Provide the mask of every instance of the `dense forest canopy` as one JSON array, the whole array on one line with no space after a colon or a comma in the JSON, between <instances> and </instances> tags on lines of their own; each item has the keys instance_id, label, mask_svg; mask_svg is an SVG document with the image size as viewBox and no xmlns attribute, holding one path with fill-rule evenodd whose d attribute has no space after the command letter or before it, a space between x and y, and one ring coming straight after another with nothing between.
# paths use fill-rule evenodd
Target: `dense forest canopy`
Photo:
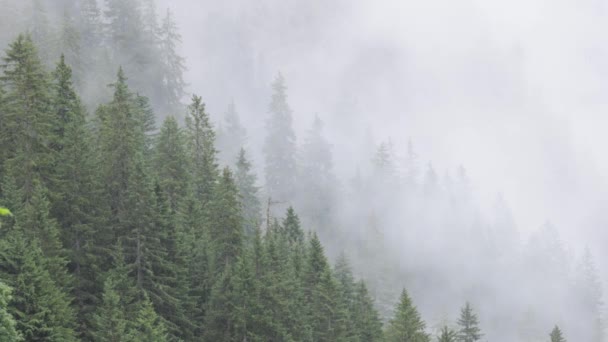
<instances>
[{"instance_id":1,"label":"dense forest canopy","mask_svg":"<svg viewBox=\"0 0 608 342\"><path fill-rule=\"evenodd\" d=\"M307 115L306 129L295 128L289 76L275 69L273 79L257 80L269 96L258 100L265 109L240 104L235 94L223 94L230 99L221 113L210 113L205 94L191 94L185 75L189 63L182 53L182 36L171 8L160 10L154 0L34 0L22 1L0 0L0 45L3 49L0 65L0 341L460 341L605 341L603 286L591 249L568 245L551 221L531 233L520 230L507 200L498 194L490 206L483 202L464 166L443 171L421 154L413 141L399 147L390 136L377 141L370 134L356 142L359 167L345 172L335 161L344 159L321 113Z\"/></svg>"}]
</instances>

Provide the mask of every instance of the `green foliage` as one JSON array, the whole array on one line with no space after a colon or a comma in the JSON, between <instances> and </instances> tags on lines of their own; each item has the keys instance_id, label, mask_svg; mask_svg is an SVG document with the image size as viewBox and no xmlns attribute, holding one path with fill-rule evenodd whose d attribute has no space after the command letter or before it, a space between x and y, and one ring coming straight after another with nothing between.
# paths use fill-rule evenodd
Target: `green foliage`
<instances>
[{"instance_id":1,"label":"green foliage","mask_svg":"<svg viewBox=\"0 0 608 342\"><path fill-rule=\"evenodd\" d=\"M397 304L394 317L390 320L386 332L386 342L400 342L404 341L421 342L427 342L431 339L425 331L426 324L425 324L413 303L406 290L404 289L402 293L398 304Z\"/></svg>"},{"instance_id":2,"label":"green foliage","mask_svg":"<svg viewBox=\"0 0 608 342\"><path fill-rule=\"evenodd\" d=\"M550 334L550 342L566 342L566 339L564 338L560 329L558 326L555 326L551 333Z\"/></svg>"},{"instance_id":3,"label":"green foliage","mask_svg":"<svg viewBox=\"0 0 608 342\"><path fill-rule=\"evenodd\" d=\"M14 318L7 310L8 305L12 298L11 293L12 292L11 288L4 284L5 283L0 282L0 340L5 341L9 341L18 342L23 340L21 335L16 329L16 322Z\"/></svg>"},{"instance_id":4,"label":"green foliage","mask_svg":"<svg viewBox=\"0 0 608 342\"><path fill-rule=\"evenodd\" d=\"M457 340L457 336L456 332L455 332L446 326L443 326L441 330L440 334L437 338L437 342L456 342Z\"/></svg>"},{"instance_id":5,"label":"green foliage","mask_svg":"<svg viewBox=\"0 0 608 342\"><path fill-rule=\"evenodd\" d=\"M480 340L483 335L479 326L477 315L474 313L470 303L467 302L463 308L461 309L461 313L457 323L459 327L458 336L458 340L464 342L474 342Z\"/></svg>"}]
</instances>

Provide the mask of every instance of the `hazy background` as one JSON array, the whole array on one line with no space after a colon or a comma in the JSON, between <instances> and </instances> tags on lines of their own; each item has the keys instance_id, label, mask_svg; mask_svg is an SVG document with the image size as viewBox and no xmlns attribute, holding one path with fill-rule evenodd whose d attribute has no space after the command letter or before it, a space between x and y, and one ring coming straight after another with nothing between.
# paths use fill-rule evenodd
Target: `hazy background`
<instances>
[{"instance_id":1,"label":"hazy background","mask_svg":"<svg viewBox=\"0 0 608 342\"><path fill-rule=\"evenodd\" d=\"M605 235L602 209L605 205L608 157L604 150L607 123L606 110L608 51L606 4L602 1L450 1L446 0L408 1L190 1L161 1L160 8L170 6L176 14L183 36L183 53L187 57L189 89L203 96L212 114L219 118L232 98L248 124L250 139L259 139L257 128L263 128L272 77L279 71L285 75L298 132L309 125L316 112L326 121L338 173L351 173L366 155L357 154L359 138L371 134L375 142L390 137L398 149L404 150L407 139L411 138L419 154L432 161L439 174L464 164L478 192L484 199L493 199L500 191L512 208L520 231L526 233L551 219L566 239L600 246Z\"/></svg>"}]
</instances>

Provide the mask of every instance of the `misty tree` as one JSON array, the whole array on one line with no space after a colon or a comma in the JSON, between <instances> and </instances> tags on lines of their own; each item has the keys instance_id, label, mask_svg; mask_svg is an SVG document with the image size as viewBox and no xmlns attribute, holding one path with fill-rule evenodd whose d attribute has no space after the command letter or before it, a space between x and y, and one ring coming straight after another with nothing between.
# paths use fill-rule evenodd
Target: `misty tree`
<instances>
[{"instance_id":1,"label":"misty tree","mask_svg":"<svg viewBox=\"0 0 608 342\"><path fill-rule=\"evenodd\" d=\"M566 339L564 338L562 333L559 327L557 326L556 325L552 331L551 330L550 337L550 342L566 342Z\"/></svg>"},{"instance_id":2,"label":"misty tree","mask_svg":"<svg viewBox=\"0 0 608 342\"><path fill-rule=\"evenodd\" d=\"M160 49L162 68L162 79L165 92L165 96L168 106L167 110L176 110L180 107L181 101L185 95L185 82L183 78L183 74L186 70L184 58L178 54L177 50L181 41L181 37L171 11L168 8L160 28L159 35Z\"/></svg>"},{"instance_id":3,"label":"misty tree","mask_svg":"<svg viewBox=\"0 0 608 342\"><path fill-rule=\"evenodd\" d=\"M241 147L236 164L235 175L235 182L238 189L242 206L243 214L244 230L247 235L253 235L254 230L261 223L261 204L258 196L259 188L256 184L258 179L251 169L252 165L247 158L245 150Z\"/></svg>"},{"instance_id":4,"label":"misty tree","mask_svg":"<svg viewBox=\"0 0 608 342\"><path fill-rule=\"evenodd\" d=\"M474 313L470 303L467 302L461 310L460 316L457 322L459 329L457 333L458 341L465 342L472 342L479 341L483 335L479 326L477 315Z\"/></svg>"},{"instance_id":5,"label":"misty tree","mask_svg":"<svg viewBox=\"0 0 608 342\"><path fill-rule=\"evenodd\" d=\"M323 131L323 123L319 117L315 116L312 126L307 132L301 147L300 158L300 164L298 182L298 206L303 216L307 218L311 225L317 229L326 229L330 222L330 217L336 198L335 199L334 187L337 181L332 171L333 163L330 145L324 136Z\"/></svg>"},{"instance_id":6,"label":"misty tree","mask_svg":"<svg viewBox=\"0 0 608 342\"><path fill-rule=\"evenodd\" d=\"M580 333L587 340L594 342L603 340L603 334L604 328L602 320L603 305L602 292L602 285L596 270L592 254L589 248L585 248L581 261L580 261L575 273L574 293L576 298L575 304L578 309L579 317L584 317L584 329L585 333Z\"/></svg>"},{"instance_id":7,"label":"misty tree","mask_svg":"<svg viewBox=\"0 0 608 342\"><path fill-rule=\"evenodd\" d=\"M241 122L234 101L232 101L229 105L227 110L224 115L223 123L218 130L218 149L220 152L220 157L224 165L232 166L234 162L239 156L239 151L245 147L245 143L247 139L247 131Z\"/></svg>"},{"instance_id":8,"label":"misty tree","mask_svg":"<svg viewBox=\"0 0 608 342\"><path fill-rule=\"evenodd\" d=\"M394 316L389 322L385 332L385 337L387 342L399 342L403 341L422 342L430 342L430 337L425 331L426 325L405 289L403 289L398 303L396 307Z\"/></svg>"},{"instance_id":9,"label":"misty tree","mask_svg":"<svg viewBox=\"0 0 608 342\"><path fill-rule=\"evenodd\" d=\"M289 203L293 201L295 193L296 177L296 137L292 127L292 112L287 102L287 89L283 76L279 73L276 77L272 85L273 93L269 109L269 117L266 123L266 137L264 142L265 170L266 188L270 197L274 200Z\"/></svg>"},{"instance_id":10,"label":"misty tree","mask_svg":"<svg viewBox=\"0 0 608 342\"><path fill-rule=\"evenodd\" d=\"M439 336L437 338L437 342L456 342L457 340L457 333L446 326L442 326Z\"/></svg>"}]
</instances>

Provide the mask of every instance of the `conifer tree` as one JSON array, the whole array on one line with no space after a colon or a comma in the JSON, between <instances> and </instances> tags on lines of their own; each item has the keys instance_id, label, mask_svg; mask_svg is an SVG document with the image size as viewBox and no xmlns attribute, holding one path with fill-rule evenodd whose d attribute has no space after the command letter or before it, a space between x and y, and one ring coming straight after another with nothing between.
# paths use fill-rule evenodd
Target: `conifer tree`
<instances>
[{"instance_id":1,"label":"conifer tree","mask_svg":"<svg viewBox=\"0 0 608 342\"><path fill-rule=\"evenodd\" d=\"M404 289L401 295L400 300L396 308L394 317L390 321L385 333L386 339L387 342L399 342L403 341L424 342L431 341L428 335L425 331L425 324L413 303L406 290Z\"/></svg>"},{"instance_id":2,"label":"conifer tree","mask_svg":"<svg viewBox=\"0 0 608 342\"><path fill-rule=\"evenodd\" d=\"M5 341L10 341L19 342L23 340L21 334L17 331L16 326L16 322L13 316L9 313L7 309L8 305L12 298L11 293L12 289L0 281L0 340Z\"/></svg>"},{"instance_id":3,"label":"conifer tree","mask_svg":"<svg viewBox=\"0 0 608 342\"><path fill-rule=\"evenodd\" d=\"M242 207L244 227L244 232L248 235L252 235L255 229L261 221L261 204L258 195L259 188L256 184L257 180L256 176L251 170L252 167L246 156L245 150L241 147L236 164L235 173L235 182L239 192Z\"/></svg>"},{"instance_id":4,"label":"conifer tree","mask_svg":"<svg viewBox=\"0 0 608 342\"><path fill-rule=\"evenodd\" d=\"M157 139L156 146L156 150L153 162L153 168L161 188L167 198L171 211L175 212L179 209L180 204L186 197L188 189L189 177L188 171L189 167L184 144L185 144L184 136L176 120L173 116L169 116L164 121Z\"/></svg>"},{"instance_id":5,"label":"conifer tree","mask_svg":"<svg viewBox=\"0 0 608 342\"><path fill-rule=\"evenodd\" d=\"M5 91L3 98L2 122L0 136L0 144L3 148L4 171L12 177L22 196L21 201L25 202L31 197L34 187L34 180L39 179L48 185L54 159L54 153L49 149L52 138L52 119L50 108L50 102L48 76L43 67L30 36L19 35L15 41L10 45L3 60L3 74L0 79Z\"/></svg>"},{"instance_id":6,"label":"conifer tree","mask_svg":"<svg viewBox=\"0 0 608 342\"><path fill-rule=\"evenodd\" d=\"M269 109L269 117L266 123L266 136L264 144L265 164L265 173L266 187L270 197L278 201L289 203L293 201L295 193L296 175L296 137L292 127L292 112L287 102L286 85L283 77L279 72L272 85L273 93Z\"/></svg>"},{"instance_id":7,"label":"conifer tree","mask_svg":"<svg viewBox=\"0 0 608 342\"><path fill-rule=\"evenodd\" d=\"M208 115L205 111L205 106L200 97L194 95L191 103L188 108L188 114L186 118L187 141L188 151L188 158L192 161L191 170L195 198L202 204L203 208L211 200L214 184L217 179L219 174L216 159L217 152L215 148L215 133L212 128Z\"/></svg>"},{"instance_id":8,"label":"conifer tree","mask_svg":"<svg viewBox=\"0 0 608 342\"><path fill-rule=\"evenodd\" d=\"M74 329L75 323L74 314L70 306L71 300L64 290L56 284L48 270L48 261L41 251L39 239L35 238L27 238L19 227L15 227L5 238L0 241L0 278L7 281L9 286L13 287L13 298L8 307L10 313L16 318L17 328L26 341L76 341Z\"/></svg>"},{"instance_id":9,"label":"conifer tree","mask_svg":"<svg viewBox=\"0 0 608 342\"><path fill-rule=\"evenodd\" d=\"M437 339L438 342L456 342L457 340L457 336L456 332L455 332L446 326L443 326Z\"/></svg>"},{"instance_id":10,"label":"conifer tree","mask_svg":"<svg viewBox=\"0 0 608 342\"><path fill-rule=\"evenodd\" d=\"M319 117L315 116L312 126L308 131L306 135L301 149L298 188L299 207L303 217L307 218L313 226L319 229L327 228L330 222L330 216L335 200L334 187L336 180L332 170L333 164L331 151L331 147L323 135L323 123Z\"/></svg>"},{"instance_id":11,"label":"conifer tree","mask_svg":"<svg viewBox=\"0 0 608 342\"><path fill-rule=\"evenodd\" d=\"M169 336L166 331L166 327L155 311L151 301L146 297L140 305L141 307L135 319L133 327L130 333L133 342L164 342L169 341Z\"/></svg>"},{"instance_id":12,"label":"conifer tree","mask_svg":"<svg viewBox=\"0 0 608 342\"><path fill-rule=\"evenodd\" d=\"M247 132L241 123L234 101L231 101L225 114L224 115L223 122L218 132L218 149L220 152L220 157L223 164L231 166L235 160L238 160L240 152L244 147L247 139Z\"/></svg>"},{"instance_id":13,"label":"conifer tree","mask_svg":"<svg viewBox=\"0 0 608 342\"><path fill-rule=\"evenodd\" d=\"M355 330L355 340L360 342L369 341L383 341L382 323L370 295L364 282L362 280L355 284L354 300L352 312L352 323Z\"/></svg>"},{"instance_id":14,"label":"conifer tree","mask_svg":"<svg viewBox=\"0 0 608 342\"><path fill-rule=\"evenodd\" d=\"M336 315L333 311L337 294L337 285L333 278L321 244L316 234L313 234L309 242L307 263L303 272L303 284L307 309L305 318L305 322L310 325L312 339L316 341L331 341L337 337L334 329L336 321Z\"/></svg>"},{"instance_id":15,"label":"conifer tree","mask_svg":"<svg viewBox=\"0 0 608 342\"><path fill-rule=\"evenodd\" d=\"M300 243L304 243L304 234L301 226L299 217L296 213L294 209L290 206L287 210L286 215L282 223L282 227L289 243L294 245Z\"/></svg>"},{"instance_id":16,"label":"conifer tree","mask_svg":"<svg viewBox=\"0 0 608 342\"><path fill-rule=\"evenodd\" d=\"M124 309L128 301L123 298L118 290L118 280L111 276L105 280L102 300L94 317L95 326L94 341L102 341L117 342L122 341L128 336L129 330L129 322Z\"/></svg>"},{"instance_id":17,"label":"conifer tree","mask_svg":"<svg viewBox=\"0 0 608 342\"><path fill-rule=\"evenodd\" d=\"M175 110L180 107L181 101L186 93L184 89L186 85L183 79L183 74L186 69L184 59L177 52L178 46L181 42L181 36L178 31L172 12L168 8L161 25L159 34L161 59L163 71L162 78L166 94L166 100L169 106L168 110Z\"/></svg>"},{"instance_id":18,"label":"conifer tree","mask_svg":"<svg viewBox=\"0 0 608 342\"><path fill-rule=\"evenodd\" d=\"M457 323L459 327L458 336L458 341L467 342L472 342L479 341L483 335L479 326L477 315L474 313L470 303L467 302L461 310L460 318L458 319Z\"/></svg>"},{"instance_id":19,"label":"conifer tree","mask_svg":"<svg viewBox=\"0 0 608 342\"><path fill-rule=\"evenodd\" d=\"M558 326L555 326L551 333L550 334L550 342L566 342L566 339L564 338L560 329Z\"/></svg>"},{"instance_id":20,"label":"conifer tree","mask_svg":"<svg viewBox=\"0 0 608 342\"><path fill-rule=\"evenodd\" d=\"M224 268L235 263L242 250L243 240L243 233L241 208L238 198L238 192L231 172L229 168L225 168L214 192L214 197L209 206L210 210L209 235L210 241L212 245L214 256L213 262L217 271L221 273Z\"/></svg>"}]
</instances>

